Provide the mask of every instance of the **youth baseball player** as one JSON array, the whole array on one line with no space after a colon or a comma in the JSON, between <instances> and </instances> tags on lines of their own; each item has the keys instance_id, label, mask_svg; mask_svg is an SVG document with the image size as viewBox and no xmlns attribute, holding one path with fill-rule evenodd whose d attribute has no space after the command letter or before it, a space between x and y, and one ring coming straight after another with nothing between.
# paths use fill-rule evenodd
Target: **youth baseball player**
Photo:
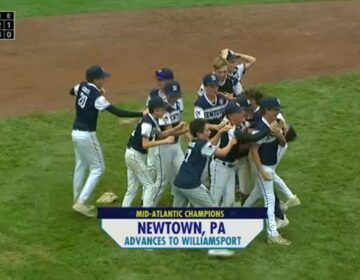
<instances>
[{"instance_id":1,"label":"youth baseball player","mask_svg":"<svg viewBox=\"0 0 360 280\"><path fill-rule=\"evenodd\" d=\"M224 110L226 105L228 101L223 95L218 92L219 84L219 79L217 75L213 74L208 74L203 77L204 94L198 97L194 105L194 114L195 118L203 118L208 121L208 126L211 131L211 137L213 137L216 133L226 122L222 122L224 118ZM202 182L207 186L210 186L209 169L209 163L212 159L210 158L206 168L204 170Z\"/></svg>"},{"instance_id":2,"label":"youth baseball player","mask_svg":"<svg viewBox=\"0 0 360 280\"><path fill-rule=\"evenodd\" d=\"M161 97L166 103L166 96L164 91L164 87L165 83L174 79L174 72L169 68L165 67L159 69L155 71L156 88L152 89L149 94L146 103L146 107L150 99L154 97ZM154 181L159 180L159 177L157 173L160 169L159 154L159 147L153 147L148 149L147 165L151 176ZM180 106L182 112L184 107L183 105L183 101L181 97L178 101ZM161 181L156 181L158 185Z\"/></svg>"},{"instance_id":3,"label":"youth baseball player","mask_svg":"<svg viewBox=\"0 0 360 280\"><path fill-rule=\"evenodd\" d=\"M243 87L241 83L241 80L246 71L256 63L256 58L252 56L244 54L237 53L229 49L224 49L220 51L220 56L227 61L228 65L228 67L229 75L237 79L239 83L240 91L241 94L243 90ZM239 64L239 60L240 59L244 62Z\"/></svg>"},{"instance_id":4,"label":"youth baseball player","mask_svg":"<svg viewBox=\"0 0 360 280\"><path fill-rule=\"evenodd\" d=\"M283 238L277 230L277 226L274 213L275 209L274 177L274 175L278 160L278 147L279 145L283 147L286 145L286 140L280 128L276 132L269 136L263 138L251 147L252 156L258 170L256 177L256 183L261 189L264 199L268 217L267 222L267 230L268 236L267 240L269 244L290 245L290 241ZM271 97L266 97L261 102L261 106L264 110L264 113L260 123L257 124L256 129L259 130L270 126L271 123L276 123L276 118L280 109L280 104L277 98Z\"/></svg>"},{"instance_id":5,"label":"youth baseball player","mask_svg":"<svg viewBox=\"0 0 360 280\"><path fill-rule=\"evenodd\" d=\"M149 100L148 107L149 113L142 118L131 135L127 147L125 154L125 160L127 168L127 172L128 188L122 203L122 207L130 207L137 193L140 184L144 187L143 207L152 207L153 205L154 193L155 185L150 175L146 165L147 148L174 143L174 136L170 136L177 130L183 128L183 124L165 131L161 131L158 124L158 119L162 117L166 112L166 104L161 97L155 97Z\"/></svg>"},{"instance_id":6,"label":"youth baseball player","mask_svg":"<svg viewBox=\"0 0 360 280\"><path fill-rule=\"evenodd\" d=\"M218 142L221 134L229 130L232 126L224 126L211 140L209 139L211 132L205 119L197 118L190 123L190 132L193 137L192 141L190 142L183 162L175 179L173 191L174 195L173 207L185 207L190 203L195 207L213 207L218 206L205 186L201 184L201 176L206 165L207 158L214 155L219 156L226 156L234 145L236 145L236 140L232 139L228 144L222 148L218 148L216 145ZM224 250L209 250L208 254L211 256L230 256L234 254L234 251Z\"/></svg>"},{"instance_id":7,"label":"youth baseball player","mask_svg":"<svg viewBox=\"0 0 360 280\"><path fill-rule=\"evenodd\" d=\"M255 135L254 134L238 131L235 137L235 130L241 129L237 127L246 119L246 108L241 106L235 102L229 102L225 108L225 114L227 119L233 127L226 133L222 133L219 144L219 148L222 148L228 145L233 139L237 139L238 144L233 146L229 153L225 156L216 155L214 160L210 163L211 185L210 191L217 204L226 207L231 207L235 201L235 174L236 176L235 162L237 158L239 149L239 142L252 142L260 140L269 133L269 129L267 128Z\"/></svg>"},{"instance_id":8,"label":"youth baseball player","mask_svg":"<svg viewBox=\"0 0 360 280\"><path fill-rule=\"evenodd\" d=\"M90 217L96 217L95 206L90 206L86 204L104 171L105 167L102 150L96 135L98 114L99 111L107 111L119 117L142 117L143 112L131 112L119 109L109 103L103 95L105 79L110 76L101 66L93 65L86 70L86 80L75 86L70 90L70 94L75 96L75 102L76 116L73 125L72 138L75 154L75 158L76 162L73 180L73 196L74 202L73 209L78 212ZM90 171L84 185L85 176L89 168Z\"/></svg>"},{"instance_id":9,"label":"youth baseball player","mask_svg":"<svg viewBox=\"0 0 360 280\"><path fill-rule=\"evenodd\" d=\"M173 184L175 177L179 170L184 158L184 154L179 142L179 136L188 132L188 130L185 126L183 130L178 130L175 135L175 142L172 144L163 145L159 146L159 154L160 170L157 170L157 179L155 183L156 189L154 199L154 206L156 206L165 190L166 184ZM164 86L164 91L167 102L166 112L164 116L158 120L159 125L162 131L165 131L174 127L175 127L181 123L181 118L182 110L179 101L181 97L181 89L178 81L167 81Z\"/></svg>"},{"instance_id":10,"label":"youth baseball player","mask_svg":"<svg viewBox=\"0 0 360 280\"><path fill-rule=\"evenodd\" d=\"M213 62L214 73L218 77L219 81L219 85L218 92L222 94L224 97L230 101L234 101L241 93L241 88L238 80L232 76L228 75L228 66L227 61L220 57L216 57ZM205 90L204 86L202 83L198 92L198 96L202 96L204 94Z\"/></svg>"}]
</instances>

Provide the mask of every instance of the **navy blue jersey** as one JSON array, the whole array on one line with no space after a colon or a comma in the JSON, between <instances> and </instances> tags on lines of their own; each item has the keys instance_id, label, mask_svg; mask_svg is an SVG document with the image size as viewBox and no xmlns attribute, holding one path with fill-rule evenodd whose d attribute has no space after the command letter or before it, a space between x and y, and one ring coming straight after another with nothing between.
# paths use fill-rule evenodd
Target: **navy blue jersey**
<instances>
[{"instance_id":1,"label":"navy blue jersey","mask_svg":"<svg viewBox=\"0 0 360 280\"><path fill-rule=\"evenodd\" d=\"M201 184L201 177L205 166L207 161L207 157L211 157L214 153L216 149L216 147L206 140L197 139L193 139L188 145L188 149L185 155L184 160L176 177L174 181L174 184L176 187L188 189L199 187Z\"/></svg>"},{"instance_id":2,"label":"navy blue jersey","mask_svg":"<svg viewBox=\"0 0 360 280\"><path fill-rule=\"evenodd\" d=\"M267 135L267 136L263 138L259 141L256 143L260 146L259 147L258 151L261 163L264 165L270 166L275 165L277 164L278 142L278 141L275 137L271 135ZM268 127L266 120L263 117L262 120L257 123L256 130L260 131Z\"/></svg>"},{"instance_id":3,"label":"navy blue jersey","mask_svg":"<svg viewBox=\"0 0 360 280\"><path fill-rule=\"evenodd\" d=\"M194 114L195 118L203 118L207 120L209 124L220 124L223 119L225 114L224 113L225 107L228 101L227 100L223 95L219 94L217 94L215 102L213 103L208 99L206 94L204 94L197 99L194 105Z\"/></svg>"},{"instance_id":4,"label":"navy blue jersey","mask_svg":"<svg viewBox=\"0 0 360 280\"><path fill-rule=\"evenodd\" d=\"M73 126L74 130L88 131L92 132L96 131L97 126L98 112L104 110L111 105L102 95L100 91L94 84L86 82L82 82L73 88L73 92L75 95L75 101L76 117Z\"/></svg>"},{"instance_id":5,"label":"navy blue jersey","mask_svg":"<svg viewBox=\"0 0 360 280\"><path fill-rule=\"evenodd\" d=\"M230 151L226 156L222 157L216 157L219 159L226 162L232 163L237 159L238 153L239 144L237 144L233 146ZM234 137L234 130L236 129L232 129L227 132L228 133L223 133L221 136L219 146L219 148L223 148L227 146L229 142Z\"/></svg>"},{"instance_id":6,"label":"navy blue jersey","mask_svg":"<svg viewBox=\"0 0 360 280\"><path fill-rule=\"evenodd\" d=\"M166 112L162 118L158 120L159 125L162 131L163 130L165 129L165 126L170 126L174 127L178 125L181 121L181 114L182 114L180 102L178 101L173 105L168 104L168 106L166 108ZM180 137L175 137L175 143L177 143L179 138Z\"/></svg>"},{"instance_id":7,"label":"navy blue jersey","mask_svg":"<svg viewBox=\"0 0 360 280\"><path fill-rule=\"evenodd\" d=\"M239 82L237 79L237 78L231 76L227 76L226 80L224 82L220 82L219 87L219 92L228 93L232 94L234 97L238 96L241 92L237 89Z\"/></svg>"},{"instance_id":8,"label":"navy blue jersey","mask_svg":"<svg viewBox=\"0 0 360 280\"><path fill-rule=\"evenodd\" d=\"M152 116L151 114L147 114L140 120L135 129L132 133L127 144L128 148L132 148L141 153L146 154L147 154L147 149L143 149L142 141L143 137L149 138L149 140L153 140L155 138L156 134L160 132L158 125L156 121Z\"/></svg>"}]
</instances>

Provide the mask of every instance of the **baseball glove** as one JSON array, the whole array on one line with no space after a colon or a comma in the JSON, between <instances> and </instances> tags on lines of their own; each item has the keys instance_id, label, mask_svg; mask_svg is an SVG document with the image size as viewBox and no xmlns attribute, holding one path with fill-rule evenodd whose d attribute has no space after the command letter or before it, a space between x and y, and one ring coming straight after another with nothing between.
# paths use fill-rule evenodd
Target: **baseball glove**
<instances>
[{"instance_id":1,"label":"baseball glove","mask_svg":"<svg viewBox=\"0 0 360 280\"><path fill-rule=\"evenodd\" d=\"M288 130L285 136L285 138L287 142L291 142L295 140L297 138L297 134L293 126L291 125L289 125L288 128Z\"/></svg>"}]
</instances>

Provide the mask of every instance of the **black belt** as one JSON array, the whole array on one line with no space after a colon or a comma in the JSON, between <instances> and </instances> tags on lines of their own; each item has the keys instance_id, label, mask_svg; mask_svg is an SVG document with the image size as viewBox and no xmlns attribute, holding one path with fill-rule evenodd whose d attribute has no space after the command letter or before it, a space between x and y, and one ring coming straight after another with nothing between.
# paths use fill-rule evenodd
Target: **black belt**
<instances>
[{"instance_id":1,"label":"black belt","mask_svg":"<svg viewBox=\"0 0 360 280\"><path fill-rule=\"evenodd\" d=\"M219 162L224 166L231 168L235 167L235 164L233 163L228 162L224 161L220 160L222 159L217 158L215 159Z\"/></svg>"}]
</instances>

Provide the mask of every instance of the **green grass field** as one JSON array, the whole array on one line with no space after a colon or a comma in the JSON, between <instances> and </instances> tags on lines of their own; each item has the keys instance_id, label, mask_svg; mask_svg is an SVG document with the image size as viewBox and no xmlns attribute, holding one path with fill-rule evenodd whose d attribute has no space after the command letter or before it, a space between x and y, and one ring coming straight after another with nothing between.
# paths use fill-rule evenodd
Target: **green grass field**
<instances>
[{"instance_id":1,"label":"green grass field","mask_svg":"<svg viewBox=\"0 0 360 280\"><path fill-rule=\"evenodd\" d=\"M238 252L234 258L227 260L208 259L204 250L168 250L150 251L120 249L100 228L99 221L86 218L72 211L72 175L74 159L70 135L70 130L74 114L70 111L0 120L1 149L0 166L0 183L1 187L0 204L0 279L125 279L129 280L164 279L213 279L359 279L360 275L358 206L360 180L359 173L360 127L358 123L360 116L357 99L360 86L360 73L303 81L285 81L280 83L260 86L270 94L276 95L281 99L286 117L297 129L299 137L291 146L280 167L280 173L302 200L302 206L289 211L290 226L282 231L293 243L289 248L273 247L265 243L265 234L261 235L248 249ZM101 113L98 135L103 146L107 167L106 173L96 190L93 200L106 190L112 190L122 197L126 188L126 172L123 159L126 142L134 125L119 126L117 119L108 113ZM186 97L186 120L190 120L192 115L192 105L195 95L188 93ZM162 202L165 206L170 203L169 193ZM142 104L134 104L126 108L142 108Z\"/></svg>"},{"instance_id":2,"label":"green grass field","mask_svg":"<svg viewBox=\"0 0 360 280\"><path fill-rule=\"evenodd\" d=\"M337 76L329 76L303 81L288 81L260 86L269 94L278 96L282 102L287 120L294 125L299 135L298 140L291 145L279 169L279 173L302 200L302 206L289 211L290 225L281 232L294 243L287 249L266 245L264 233L245 250L238 252L234 258L226 260L209 259L204 250L158 250L152 251L120 249L101 229L99 221L86 218L72 211L72 180L74 157L70 135L74 112L71 110L40 115L0 119L0 187L0 279L85 279L158 280L209 279L213 280L248 279L360 279L359 237L360 225L358 221L360 184L359 169L360 143L358 138L360 134L358 97L360 85L360 73L350 73ZM48 16L58 14L182 6L221 5L251 3L303 2L307 0L189 0L101 0L56 1L44 0L0 0L0 10L16 10L18 18L34 16ZM124 155L126 143L134 125L120 125L115 117L103 112L100 117L98 135L103 147L107 169L92 198L93 202L105 190L112 190L122 198L126 188L126 170L124 164ZM185 120L191 120L194 92L185 95L186 105ZM143 109L143 103L120 104L132 109ZM169 192L161 204L170 205L170 196Z\"/></svg>"},{"instance_id":3,"label":"green grass field","mask_svg":"<svg viewBox=\"0 0 360 280\"><path fill-rule=\"evenodd\" d=\"M123 0L103 0L99 1L93 0L69 0L65 1L45 0L1 0L0 5L0 10L15 10L17 13L17 17L48 16L54 15L83 13L120 10L134 10L152 8L175 7L204 6L227 5L247 4L268 3L299 2L310 2L315 0L220 0L216 1L212 0L134 0L127 1ZM317 2L322 1L329 1L327 0L316 0Z\"/></svg>"}]
</instances>

